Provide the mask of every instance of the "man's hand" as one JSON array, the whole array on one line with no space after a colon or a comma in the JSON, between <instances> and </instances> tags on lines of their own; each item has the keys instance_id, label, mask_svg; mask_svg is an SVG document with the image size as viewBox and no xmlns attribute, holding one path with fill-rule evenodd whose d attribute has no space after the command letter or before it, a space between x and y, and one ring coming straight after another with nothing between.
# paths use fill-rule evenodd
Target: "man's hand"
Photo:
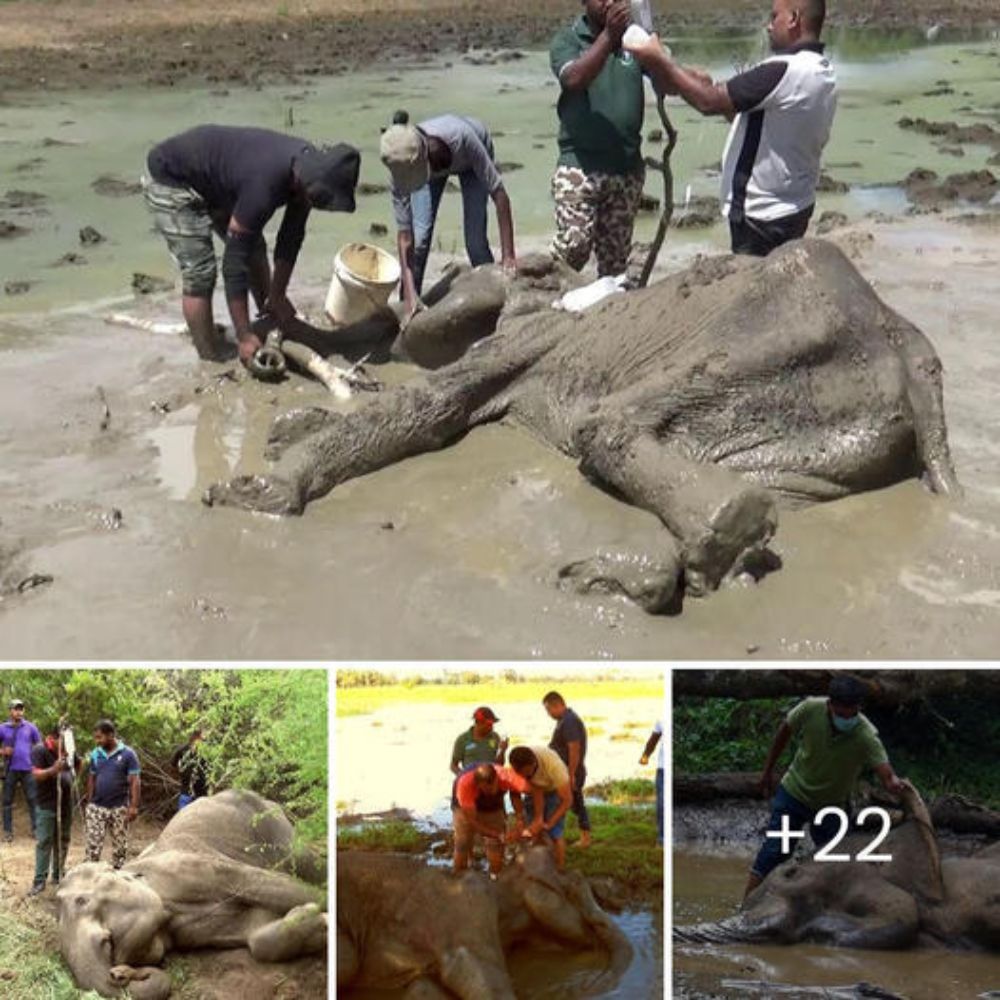
<instances>
[{"instance_id":1,"label":"man's hand","mask_svg":"<svg viewBox=\"0 0 1000 1000\"><path fill-rule=\"evenodd\" d=\"M911 783L907 779L902 779L895 775L890 779L885 786L887 791L898 796L905 790L915 790Z\"/></svg>"},{"instance_id":2,"label":"man's hand","mask_svg":"<svg viewBox=\"0 0 1000 1000\"><path fill-rule=\"evenodd\" d=\"M136 820L137 816L137 807L130 805L128 808L126 815L126 823L131 824Z\"/></svg>"},{"instance_id":3,"label":"man's hand","mask_svg":"<svg viewBox=\"0 0 1000 1000\"><path fill-rule=\"evenodd\" d=\"M621 47L623 37L631 22L630 5L624 0L615 0L607 11L604 29L615 51Z\"/></svg>"},{"instance_id":4,"label":"man's hand","mask_svg":"<svg viewBox=\"0 0 1000 1000\"><path fill-rule=\"evenodd\" d=\"M294 306L285 295L277 296L272 295L268 299L266 305L266 310L280 327L295 319L296 315L296 310Z\"/></svg>"},{"instance_id":5,"label":"man's hand","mask_svg":"<svg viewBox=\"0 0 1000 1000\"><path fill-rule=\"evenodd\" d=\"M649 758L647 754L643 754L640 759L640 766L647 766L649 762Z\"/></svg>"},{"instance_id":6,"label":"man's hand","mask_svg":"<svg viewBox=\"0 0 1000 1000\"><path fill-rule=\"evenodd\" d=\"M775 788L775 778L772 770L765 770L762 775L758 783L758 792L762 798L769 798L773 795Z\"/></svg>"},{"instance_id":7,"label":"man's hand","mask_svg":"<svg viewBox=\"0 0 1000 1000\"><path fill-rule=\"evenodd\" d=\"M517 276L518 263L515 257L506 257L501 262L501 267L506 277L513 278Z\"/></svg>"},{"instance_id":8,"label":"man's hand","mask_svg":"<svg viewBox=\"0 0 1000 1000\"><path fill-rule=\"evenodd\" d=\"M505 839L507 844L512 844L521 839L525 831L525 826L523 820L518 820L513 827L507 834Z\"/></svg>"},{"instance_id":9,"label":"man's hand","mask_svg":"<svg viewBox=\"0 0 1000 1000\"><path fill-rule=\"evenodd\" d=\"M538 818L533 821L528 829L528 833L533 837L537 837L544 831L544 819Z\"/></svg>"},{"instance_id":10,"label":"man's hand","mask_svg":"<svg viewBox=\"0 0 1000 1000\"><path fill-rule=\"evenodd\" d=\"M251 331L239 336L238 345L238 351L240 360L244 366L248 365L256 353L263 345L261 339Z\"/></svg>"}]
</instances>

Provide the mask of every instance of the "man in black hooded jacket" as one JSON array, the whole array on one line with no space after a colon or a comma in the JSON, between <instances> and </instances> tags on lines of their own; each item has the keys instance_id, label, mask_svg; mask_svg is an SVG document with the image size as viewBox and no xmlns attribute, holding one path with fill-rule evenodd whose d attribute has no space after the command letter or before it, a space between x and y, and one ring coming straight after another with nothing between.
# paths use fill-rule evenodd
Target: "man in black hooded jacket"
<instances>
[{"instance_id":1,"label":"man in black hooded jacket","mask_svg":"<svg viewBox=\"0 0 1000 1000\"><path fill-rule=\"evenodd\" d=\"M267 311L283 331L295 320L295 308L287 298L287 287L304 237L307 219L312 209L353 212L361 158L356 148L343 144L319 148L305 140L260 128L202 125L165 140L149 152L143 185L146 202L182 276L182 311L200 357L216 361L226 356L225 344L214 323L211 300L216 281L216 259L213 232L225 242L222 269L226 297L237 337L240 359L246 364L262 345L249 323L248 292L252 293L258 309ZM273 273L269 265L263 229L280 206L286 206L275 242Z\"/></svg>"}]
</instances>

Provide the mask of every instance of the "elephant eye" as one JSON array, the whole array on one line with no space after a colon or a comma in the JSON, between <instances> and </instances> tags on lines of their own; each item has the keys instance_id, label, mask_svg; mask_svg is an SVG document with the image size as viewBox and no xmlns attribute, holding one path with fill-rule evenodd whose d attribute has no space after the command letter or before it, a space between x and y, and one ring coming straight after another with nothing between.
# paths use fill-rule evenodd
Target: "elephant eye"
<instances>
[{"instance_id":1,"label":"elephant eye","mask_svg":"<svg viewBox=\"0 0 1000 1000\"><path fill-rule=\"evenodd\" d=\"M75 903L78 907L85 906L88 901L88 897L78 896L75 901Z\"/></svg>"}]
</instances>

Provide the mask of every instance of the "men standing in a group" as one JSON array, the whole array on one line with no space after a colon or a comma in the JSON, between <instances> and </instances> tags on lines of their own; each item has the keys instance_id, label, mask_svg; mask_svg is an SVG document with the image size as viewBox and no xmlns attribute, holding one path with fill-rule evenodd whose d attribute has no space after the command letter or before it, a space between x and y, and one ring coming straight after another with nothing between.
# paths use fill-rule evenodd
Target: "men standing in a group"
<instances>
[{"instance_id":1,"label":"men standing in a group","mask_svg":"<svg viewBox=\"0 0 1000 1000\"><path fill-rule=\"evenodd\" d=\"M9 701L9 720L0 727L0 751L5 759L6 767L3 788L3 824L5 841L11 844L13 840L13 804L17 788L21 786L28 807L32 838L36 833L36 790L32 770L31 749L41 741L41 734L35 725L24 718L25 706L19 698Z\"/></svg>"},{"instance_id":2,"label":"men standing in a group","mask_svg":"<svg viewBox=\"0 0 1000 1000\"><path fill-rule=\"evenodd\" d=\"M585 760L587 749L587 732L582 720L565 702L560 693L551 690L543 699L543 704L550 717L557 721L549 746L567 766L572 796L572 810L577 817L580 830L580 848L588 848L591 841L591 829L589 816L583 796L583 789L586 782Z\"/></svg>"},{"instance_id":3,"label":"men standing in a group","mask_svg":"<svg viewBox=\"0 0 1000 1000\"><path fill-rule=\"evenodd\" d=\"M825 0L773 0L768 30L772 57L719 85L699 72L675 63L656 38L628 46L658 87L678 94L703 115L722 115L733 121L723 157L722 212L729 219L733 253L764 256L787 241L803 237L813 212L822 153L829 137L836 108L836 77L820 40L825 14Z\"/></svg>"},{"instance_id":4,"label":"men standing in a group","mask_svg":"<svg viewBox=\"0 0 1000 1000\"><path fill-rule=\"evenodd\" d=\"M110 833L112 845L112 866L119 870L126 861L128 842L128 826L136 820L140 797L140 763L133 750L117 739L115 726L110 720L101 720L95 725L94 738L97 745L90 755L86 793L86 861L99 861L106 836Z\"/></svg>"},{"instance_id":5,"label":"men standing in a group","mask_svg":"<svg viewBox=\"0 0 1000 1000\"><path fill-rule=\"evenodd\" d=\"M58 886L65 864L70 842L73 813L73 788L75 779L82 767L82 759L74 752L72 760L68 759L59 727L54 725L47 734L45 740L32 748L33 777L37 788L37 827L35 875L29 895L34 896L43 892L50 872L53 885Z\"/></svg>"},{"instance_id":6,"label":"men standing in a group","mask_svg":"<svg viewBox=\"0 0 1000 1000\"><path fill-rule=\"evenodd\" d=\"M622 38L631 20L628 0L583 0L583 13L568 27L557 33L550 47L550 65L562 88L557 108L560 122L558 163L552 182L557 232L551 250L575 270L582 270L593 252L596 256L599 276L616 276L626 272L635 219L643 190L644 168L641 148L645 98L643 68L631 54L622 50Z\"/></svg>"},{"instance_id":7,"label":"men standing in a group","mask_svg":"<svg viewBox=\"0 0 1000 1000\"><path fill-rule=\"evenodd\" d=\"M459 734L453 745L450 768L456 776L469 767L482 763L503 765L508 741L495 732L494 724L500 721L489 706L480 706L473 712L473 726Z\"/></svg>"},{"instance_id":8,"label":"men standing in a group","mask_svg":"<svg viewBox=\"0 0 1000 1000\"><path fill-rule=\"evenodd\" d=\"M657 719L639 761L642 766L647 766L651 755L657 747L657 766L655 782L657 822L657 843L662 846L664 841L664 824L665 820L664 805L664 791L665 745L662 738L663 732L663 720Z\"/></svg>"}]
</instances>

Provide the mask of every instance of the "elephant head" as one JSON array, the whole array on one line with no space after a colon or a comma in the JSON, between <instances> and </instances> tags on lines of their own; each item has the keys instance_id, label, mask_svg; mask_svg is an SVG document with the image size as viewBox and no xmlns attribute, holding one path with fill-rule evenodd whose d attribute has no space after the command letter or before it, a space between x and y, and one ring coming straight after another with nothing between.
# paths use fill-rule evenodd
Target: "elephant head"
<instances>
[{"instance_id":1,"label":"elephant head","mask_svg":"<svg viewBox=\"0 0 1000 1000\"><path fill-rule=\"evenodd\" d=\"M61 954L72 971L76 982L83 989L92 989L106 997L120 996L126 987L134 1000L161 1000L170 994L169 978L162 970L146 968L161 962L169 943L165 928L169 915L160 898L137 874L115 870L105 863L88 862L78 866L68 873L57 894Z\"/></svg>"}]
</instances>

